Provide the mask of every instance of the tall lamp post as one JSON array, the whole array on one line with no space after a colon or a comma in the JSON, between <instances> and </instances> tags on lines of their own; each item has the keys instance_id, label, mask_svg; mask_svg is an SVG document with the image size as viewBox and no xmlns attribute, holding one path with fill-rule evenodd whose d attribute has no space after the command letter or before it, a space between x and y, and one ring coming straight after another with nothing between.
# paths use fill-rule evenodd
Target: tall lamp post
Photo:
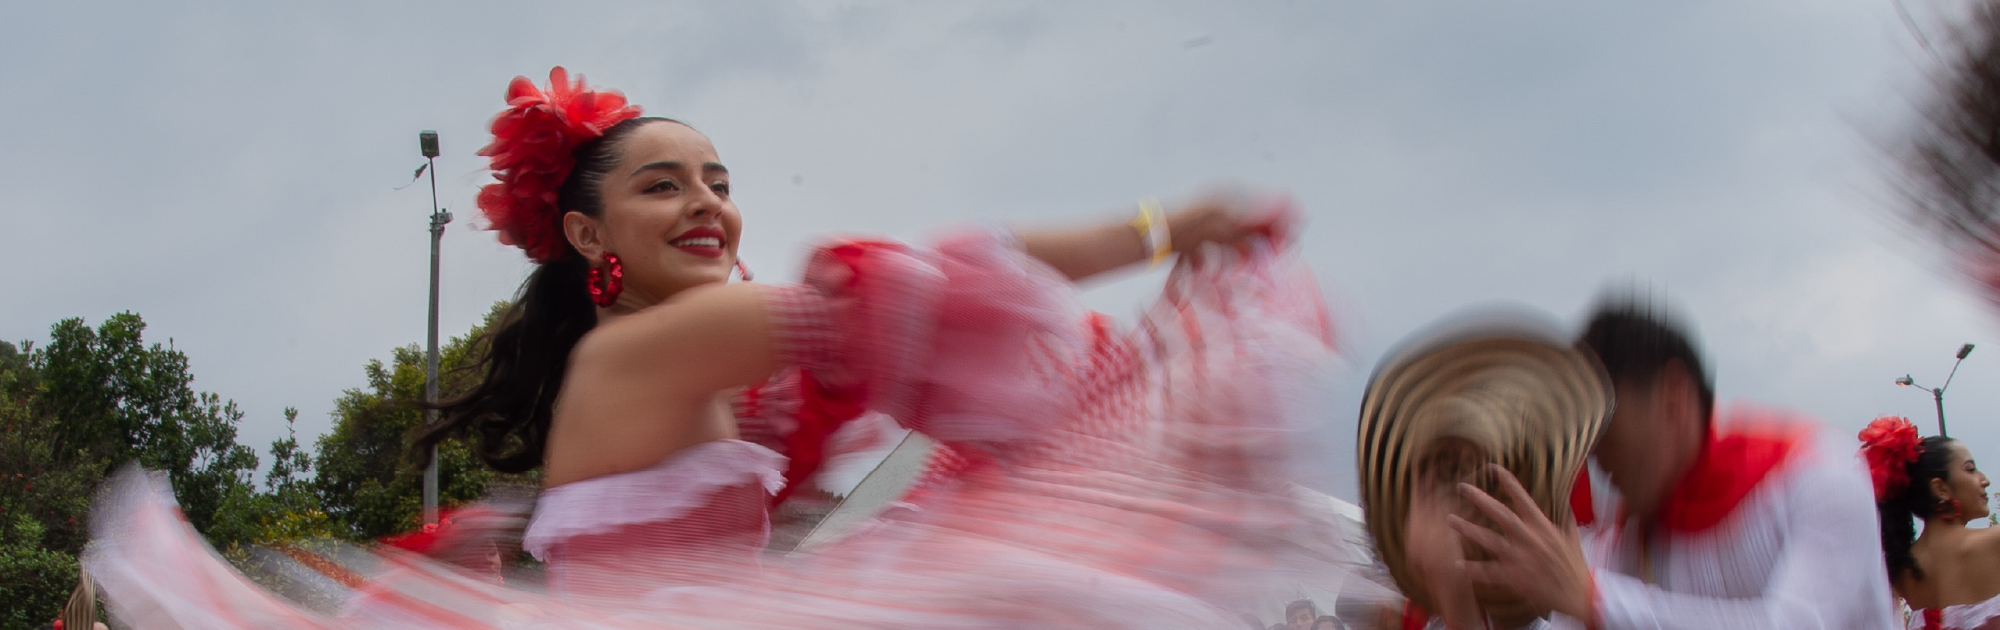
<instances>
[{"instance_id":1,"label":"tall lamp post","mask_svg":"<svg viewBox=\"0 0 2000 630\"><path fill-rule=\"evenodd\" d=\"M1974 344L1965 343L1956 354L1956 361L1944 384L1937 388L1927 388L1916 384L1911 376L1907 375L1899 378L1894 382L1901 386L1909 386L1932 393L1936 406L1939 437L1948 436L1942 402L1942 398L1952 379L1958 366L1970 353L1974 348Z\"/></svg>"},{"instance_id":2,"label":"tall lamp post","mask_svg":"<svg viewBox=\"0 0 2000 630\"><path fill-rule=\"evenodd\" d=\"M438 334L441 239L446 225L452 220L451 214L439 207L435 182L434 159L440 155L437 132L423 129L420 133L420 149L427 160L433 203L429 226L431 236L429 302L427 341L425 395L425 426L429 427L437 421L438 376L439 362ZM433 524L439 521L437 447L433 445L423 477L422 513L425 524Z\"/></svg>"}]
</instances>

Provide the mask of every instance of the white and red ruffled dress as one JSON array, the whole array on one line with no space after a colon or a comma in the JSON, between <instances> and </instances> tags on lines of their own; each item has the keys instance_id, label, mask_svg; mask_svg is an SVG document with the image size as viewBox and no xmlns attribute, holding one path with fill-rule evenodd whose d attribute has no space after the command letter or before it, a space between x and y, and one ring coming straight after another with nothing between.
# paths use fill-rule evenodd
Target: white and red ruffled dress
<instances>
[{"instance_id":1,"label":"white and red ruffled dress","mask_svg":"<svg viewBox=\"0 0 2000 630\"><path fill-rule=\"evenodd\" d=\"M120 626L137 629L326 628L889 628L1236 628L1242 624L1230 609L1272 578L1339 581L1353 555L1322 507L1295 497L1282 476L1297 430L1317 412L1314 394L1334 359L1329 319L1312 278L1297 261L1265 246L1174 269L1162 298L1130 332L1079 308L1072 285L1001 232L975 232L923 249L887 242L844 241L817 250L800 285L771 285L766 295L786 368L737 402L746 440L715 441L681 451L650 468L565 484L542 493L522 545L548 564L548 593L501 586L414 555L379 549L341 614L317 614L271 594L234 571L184 523L160 480L130 473L111 483L93 518L94 540L84 557ZM770 497L800 468L778 450L811 459L831 428L863 410L885 414L943 445L906 503L826 548L780 558L764 558Z\"/></svg>"},{"instance_id":2,"label":"white and red ruffled dress","mask_svg":"<svg viewBox=\"0 0 2000 630\"><path fill-rule=\"evenodd\" d=\"M1915 609L1907 618L1907 630L2000 630L2000 595L1976 603L1948 606L1937 609Z\"/></svg>"}]
</instances>

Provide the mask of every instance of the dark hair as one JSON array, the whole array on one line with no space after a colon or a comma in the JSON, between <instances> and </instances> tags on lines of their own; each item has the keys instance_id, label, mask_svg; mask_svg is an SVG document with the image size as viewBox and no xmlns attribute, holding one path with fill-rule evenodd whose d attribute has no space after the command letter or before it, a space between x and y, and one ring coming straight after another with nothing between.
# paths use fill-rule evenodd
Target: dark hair
<instances>
[{"instance_id":1,"label":"dark hair","mask_svg":"<svg viewBox=\"0 0 2000 630\"><path fill-rule=\"evenodd\" d=\"M1938 501L1931 491L1930 480L1947 478L1954 439L1942 436L1932 436L1922 439L1920 453L1907 467L1908 483L1902 492L1877 503L1884 556L1891 581L1906 571L1920 581L1925 575L1910 552L1916 536L1914 518L1930 519L1937 516Z\"/></svg>"},{"instance_id":2,"label":"dark hair","mask_svg":"<svg viewBox=\"0 0 2000 630\"><path fill-rule=\"evenodd\" d=\"M1316 615L1318 611L1314 603L1309 599L1302 599L1289 602L1285 609L1285 616L1289 619L1293 612L1300 609L1305 609L1311 611Z\"/></svg>"},{"instance_id":3,"label":"dark hair","mask_svg":"<svg viewBox=\"0 0 2000 630\"><path fill-rule=\"evenodd\" d=\"M413 443L412 457L420 462L428 460L430 447L451 436L469 434L475 439L475 453L488 465L501 472L522 473L540 466L556 399L574 346L596 323L596 313L587 291L588 262L565 241L566 254L533 270L496 327L488 333L484 355L470 369L480 369L485 376L470 392L439 405L440 422L422 431ZM605 175L616 165L623 139L639 127L652 122L679 122L661 117L637 117L617 123L597 137L575 147L573 168L558 192L558 208L596 217L603 213L602 186ZM556 212L548 229L561 230L561 212Z\"/></svg>"},{"instance_id":4,"label":"dark hair","mask_svg":"<svg viewBox=\"0 0 2000 630\"><path fill-rule=\"evenodd\" d=\"M1712 414L1714 402L1713 386L1699 354L1678 319L1629 294L1614 294L1601 298L1578 343L1593 351L1615 384L1647 383L1672 361L1679 360L1697 383L1702 414L1705 420Z\"/></svg>"}]
</instances>

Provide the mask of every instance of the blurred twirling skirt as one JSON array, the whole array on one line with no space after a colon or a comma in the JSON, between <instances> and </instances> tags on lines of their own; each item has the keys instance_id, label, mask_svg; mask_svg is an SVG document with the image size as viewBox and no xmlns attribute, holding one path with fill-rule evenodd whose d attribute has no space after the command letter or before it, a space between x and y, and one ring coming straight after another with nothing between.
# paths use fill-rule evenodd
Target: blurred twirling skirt
<instances>
[{"instance_id":1,"label":"blurred twirling skirt","mask_svg":"<svg viewBox=\"0 0 2000 630\"><path fill-rule=\"evenodd\" d=\"M1325 504L1296 494L1286 478L1290 457L1326 457L1292 448L1303 428L1343 417L1317 405L1336 363L1331 326L1313 279L1292 256L1262 245L1247 252L1212 252L1200 267L1184 261L1170 274L1164 294L1131 331L1118 331L1105 316L1083 315L1072 328L1025 345L1036 360L1015 362L1037 371L1041 390L1021 397L1051 401L1034 439L997 443L942 439L949 456L922 477L903 503L833 545L764 561L761 568L718 567L712 584L660 588L637 598L597 599L499 585L431 559L390 549L363 550L364 561L341 562L337 610L316 610L266 590L234 569L190 528L158 477L131 468L108 482L93 515L94 539L84 557L119 628L203 630L293 628L697 628L721 630L1060 628L1241 628L1237 613L1279 584L1335 593L1365 555Z\"/></svg>"}]
</instances>

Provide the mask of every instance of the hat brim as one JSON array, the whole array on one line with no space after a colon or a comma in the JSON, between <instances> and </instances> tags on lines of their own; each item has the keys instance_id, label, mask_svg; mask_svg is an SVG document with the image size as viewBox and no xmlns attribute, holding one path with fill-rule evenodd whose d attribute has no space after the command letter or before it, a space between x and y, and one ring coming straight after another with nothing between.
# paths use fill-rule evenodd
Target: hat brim
<instances>
[{"instance_id":1,"label":"hat brim","mask_svg":"<svg viewBox=\"0 0 2000 630\"><path fill-rule=\"evenodd\" d=\"M1411 504L1417 492L1450 491L1442 486L1462 479L1495 491L1490 479L1477 473L1485 463L1498 463L1520 481L1543 513L1556 523L1570 522L1568 496L1612 407L1612 387L1607 373L1589 352L1563 343L1545 331L1500 327L1459 331L1433 337L1391 357L1371 380L1359 414L1357 453L1366 523L1381 559L1400 589L1418 605L1435 611L1426 588L1411 571L1406 546ZM1511 602L1493 600L1482 592L1481 603L1505 609Z\"/></svg>"}]
</instances>

